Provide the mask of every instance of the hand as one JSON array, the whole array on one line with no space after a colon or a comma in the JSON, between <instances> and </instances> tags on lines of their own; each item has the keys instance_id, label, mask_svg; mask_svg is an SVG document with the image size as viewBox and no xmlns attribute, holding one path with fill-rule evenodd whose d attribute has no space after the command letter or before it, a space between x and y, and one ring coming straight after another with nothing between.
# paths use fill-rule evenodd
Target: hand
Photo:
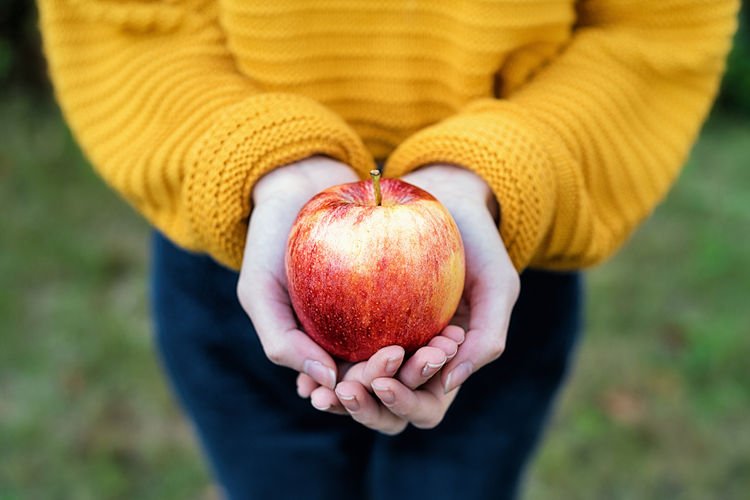
<instances>
[{"instance_id":1,"label":"hand","mask_svg":"<svg viewBox=\"0 0 750 500\"><path fill-rule=\"evenodd\" d=\"M466 262L466 278L464 292L456 314L451 322L466 329L466 340L455 357L444 369L441 377L444 391L448 393L463 383L472 373L500 356L504 350L506 337L512 310L520 291L520 280L497 230L497 221L500 209L489 187L484 180L469 170L449 165L434 165L419 169L405 176L404 180L423 188L434 195L451 213L459 228L464 243Z\"/></svg>"},{"instance_id":2,"label":"hand","mask_svg":"<svg viewBox=\"0 0 750 500\"><path fill-rule=\"evenodd\" d=\"M496 220L498 209L490 189L483 180L468 170L446 165L436 165L422 168L404 177L409 182L429 191L445 205L454 217L462 235L466 254L466 283L460 305L452 323L466 330L466 339L452 358L448 360L439 377L434 377L419 389L411 382L409 372L403 369L394 377L369 366L372 375L362 380L344 380L336 386L336 393L340 403L356 420L373 429L390 434L398 433L409 423L421 428L432 428L441 421L460 387L470 375L502 354L511 313L520 289L519 279L497 231ZM322 388L317 390L330 400L330 395ZM374 390L377 400L369 394L368 389Z\"/></svg>"},{"instance_id":3,"label":"hand","mask_svg":"<svg viewBox=\"0 0 750 500\"><path fill-rule=\"evenodd\" d=\"M292 225L300 209L314 195L330 186L359 180L356 175L347 165L325 157L314 157L277 169L260 179L253 190L254 209L251 216L237 291L240 302L253 322L266 355L273 363L300 371L299 389L306 398L317 387L333 389L340 374L362 381L367 381L382 373L392 376L401 365L404 354L400 347L385 348L370 364L370 368L365 370L365 363L354 365L347 363L336 364L330 356L303 332L298 329L288 294L284 260L287 239ZM459 335L454 331L450 338L436 337L428 347L423 348L409 361L407 371L415 382L428 379L457 351L457 342L463 341L463 332ZM419 363L432 365L433 369L425 376ZM339 404L338 411L345 412Z\"/></svg>"},{"instance_id":4,"label":"hand","mask_svg":"<svg viewBox=\"0 0 750 500\"><path fill-rule=\"evenodd\" d=\"M333 185L357 181L358 177L349 166L327 157L315 156L277 169L265 175L256 184L252 193L254 208L250 218L242 266L237 287L239 301L253 323L266 355L275 364L287 367L306 374L322 386L333 388L337 380L337 366L332 357L298 328L287 290L287 282L284 261L287 239L296 216L304 204L317 193Z\"/></svg>"},{"instance_id":5,"label":"hand","mask_svg":"<svg viewBox=\"0 0 750 500\"><path fill-rule=\"evenodd\" d=\"M343 364L338 368L342 380L336 387L336 392L319 384L303 372L298 377L297 382L298 394L304 398L310 398L313 406L318 410L345 415L349 410L354 419L367 426L388 434L395 434L402 431L409 422L404 419L396 416L381 405L369 394L373 381L383 377L394 377L398 371L398 380L412 390L416 389L431 380L457 353L459 345L464 341L464 330L456 325L449 325L426 346L419 349L404 363L404 349L399 346L389 346L381 349L368 360L355 364ZM363 411L358 411L361 405ZM419 421L415 419L417 426Z\"/></svg>"}]
</instances>

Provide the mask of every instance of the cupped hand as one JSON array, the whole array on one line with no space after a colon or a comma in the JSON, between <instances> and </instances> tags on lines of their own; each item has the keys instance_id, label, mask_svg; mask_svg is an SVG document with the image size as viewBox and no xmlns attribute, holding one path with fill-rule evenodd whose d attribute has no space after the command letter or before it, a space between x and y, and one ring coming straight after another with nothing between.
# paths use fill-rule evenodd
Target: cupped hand
<instances>
[{"instance_id":1,"label":"cupped hand","mask_svg":"<svg viewBox=\"0 0 750 500\"><path fill-rule=\"evenodd\" d=\"M254 209L250 218L242 266L236 292L241 304L253 323L266 355L273 363L299 371L298 390L303 397L308 397L317 387L328 388L331 393L338 380L346 375L348 380L370 381L379 376L392 376L401 366L404 356L403 349L395 346L383 350L369 362L355 364L337 362L299 328L295 318L288 292L284 260L289 232L302 206L317 193L331 186L359 180L353 170L344 164L326 157L316 156L277 169L261 178L253 189ZM463 331L459 335L454 331L446 336L437 337L408 361L403 370L415 385L426 381L456 353L458 345L463 339ZM324 397L319 407L326 406ZM424 372L424 366L429 366L429 370ZM338 411L345 412L339 404Z\"/></svg>"},{"instance_id":2,"label":"cupped hand","mask_svg":"<svg viewBox=\"0 0 750 500\"><path fill-rule=\"evenodd\" d=\"M237 292L241 304L253 323L266 355L273 363L293 369L308 376L322 386L333 388L337 380L337 366L332 357L303 332L298 327L289 298L284 261L288 236L298 213L305 203L317 193L331 186L359 180L354 171L347 165L327 157L315 156L277 169L267 174L258 181L253 190L253 200L254 208L250 218Z\"/></svg>"},{"instance_id":3,"label":"cupped hand","mask_svg":"<svg viewBox=\"0 0 750 500\"><path fill-rule=\"evenodd\" d=\"M464 292L458 310L451 323L466 332L465 339L452 357L446 360L439 377L433 377L419 385L413 383L413 370L408 369L408 363L394 376L383 370L377 372L377 366L369 368L372 377L361 379L344 379L334 390L341 407L331 402L333 391L321 387L312 391L313 400L324 401L330 411L343 407L356 420L371 428L389 434L400 433L409 423L421 428L432 428L439 424L456 396L459 387L477 370L498 358L503 353L511 312L520 291L519 277L512 264L497 230L498 207L487 184L475 174L462 168L446 165L431 165L404 176L404 180L423 188L438 198L452 214L460 230L466 252L466 278Z\"/></svg>"},{"instance_id":4,"label":"cupped hand","mask_svg":"<svg viewBox=\"0 0 750 500\"><path fill-rule=\"evenodd\" d=\"M459 347L465 338L463 329L454 325L449 325L426 345L407 358L404 349L399 346L389 346L381 349L367 360L354 364L343 364L339 366L340 381L336 387L336 393L327 387L321 385L304 373L299 375L297 381L298 394L304 398L310 398L313 406L320 410L344 415L349 411L354 419L367 426L388 434L400 432L408 422L395 416L376 402L370 394L373 382L377 379L385 377L395 377L397 372L399 381L411 390L417 389L432 380L442 367L456 355ZM372 409L376 418L369 411L357 412L359 406Z\"/></svg>"},{"instance_id":5,"label":"cupped hand","mask_svg":"<svg viewBox=\"0 0 750 500\"><path fill-rule=\"evenodd\" d=\"M420 169L406 175L403 179L432 193L451 213L459 228L465 248L466 276L464 291L457 311L451 323L463 327L466 332L466 338L455 357L442 370L441 380L444 392L448 393L465 382L472 373L500 357L504 350L507 332L512 311L520 291L520 278L511 261L497 228L497 221L500 210L490 189L486 182L469 170L449 165L434 165Z\"/></svg>"}]
</instances>

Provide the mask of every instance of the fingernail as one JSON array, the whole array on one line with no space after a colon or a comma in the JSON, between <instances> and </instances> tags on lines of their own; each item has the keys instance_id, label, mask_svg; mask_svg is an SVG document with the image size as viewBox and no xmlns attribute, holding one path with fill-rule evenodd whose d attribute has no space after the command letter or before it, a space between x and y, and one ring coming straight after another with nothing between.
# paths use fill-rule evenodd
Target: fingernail
<instances>
[{"instance_id":1,"label":"fingernail","mask_svg":"<svg viewBox=\"0 0 750 500\"><path fill-rule=\"evenodd\" d=\"M427 362L424 366L421 373L423 377L430 377L436 373L444 365L446 361L436 364Z\"/></svg>"},{"instance_id":2,"label":"fingernail","mask_svg":"<svg viewBox=\"0 0 750 500\"><path fill-rule=\"evenodd\" d=\"M360 406L358 401L354 395L345 395L338 393L337 394L342 404L346 409L350 411L355 412L359 410Z\"/></svg>"},{"instance_id":3,"label":"fingernail","mask_svg":"<svg viewBox=\"0 0 750 500\"><path fill-rule=\"evenodd\" d=\"M458 346L457 346L455 351L446 357L446 362L451 360L455 357L458 352Z\"/></svg>"},{"instance_id":4,"label":"fingernail","mask_svg":"<svg viewBox=\"0 0 750 500\"><path fill-rule=\"evenodd\" d=\"M334 370L327 366L316 360L308 360L310 359L304 361L303 368L304 372L312 378L318 383L326 387L333 389L335 386L335 374Z\"/></svg>"},{"instance_id":5,"label":"fingernail","mask_svg":"<svg viewBox=\"0 0 750 500\"><path fill-rule=\"evenodd\" d=\"M467 361L458 365L454 370L449 373L445 383L444 392L447 394L466 381L473 371L473 366L471 362Z\"/></svg>"},{"instance_id":6,"label":"fingernail","mask_svg":"<svg viewBox=\"0 0 750 500\"><path fill-rule=\"evenodd\" d=\"M391 374L395 373L398 367L401 360L401 359L400 355L399 357L389 358L387 361L385 369L386 373Z\"/></svg>"},{"instance_id":7,"label":"fingernail","mask_svg":"<svg viewBox=\"0 0 750 500\"><path fill-rule=\"evenodd\" d=\"M319 406L314 403L316 402L311 401L312 406L316 409L320 411L327 411L330 407L330 405L324 406Z\"/></svg>"},{"instance_id":8,"label":"fingernail","mask_svg":"<svg viewBox=\"0 0 750 500\"><path fill-rule=\"evenodd\" d=\"M391 390L386 387L373 384L372 387L376 392L378 396L383 403L387 405L391 405L395 403L396 397L395 399L395 394Z\"/></svg>"}]
</instances>

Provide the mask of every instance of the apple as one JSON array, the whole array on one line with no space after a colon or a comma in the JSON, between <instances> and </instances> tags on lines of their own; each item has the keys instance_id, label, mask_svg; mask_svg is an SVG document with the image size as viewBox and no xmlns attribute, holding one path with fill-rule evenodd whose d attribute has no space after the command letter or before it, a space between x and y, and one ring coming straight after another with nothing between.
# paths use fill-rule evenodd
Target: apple
<instances>
[{"instance_id":1,"label":"apple","mask_svg":"<svg viewBox=\"0 0 750 500\"><path fill-rule=\"evenodd\" d=\"M380 179L380 172L372 170L372 179L330 187L315 196L300 210L289 235L285 260L289 294L293 308L304 331L323 348L336 357L353 362L367 359L382 347L399 344L409 353L426 344L446 326L456 311L464 287L465 271L464 250L458 227L446 208L428 192L399 179Z\"/></svg>"}]
</instances>

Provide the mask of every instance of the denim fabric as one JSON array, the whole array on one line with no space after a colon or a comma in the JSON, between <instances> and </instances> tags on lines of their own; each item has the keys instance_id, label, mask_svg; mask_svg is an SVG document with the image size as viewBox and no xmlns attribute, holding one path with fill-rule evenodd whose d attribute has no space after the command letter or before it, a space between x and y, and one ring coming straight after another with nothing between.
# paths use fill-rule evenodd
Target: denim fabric
<instances>
[{"instance_id":1,"label":"denim fabric","mask_svg":"<svg viewBox=\"0 0 750 500\"><path fill-rule=\"evenodd\" d=\"M524 468L541 434L554 397L565 375L580 327L581 275L527 270L521 277L521 294L513 314L505 353L500 359L473 375L461 390L443 422L434 430L409 429L394 438L371 432L347 417L321 413L296 395L295 373L267 362L252 326L234 295L238 274L221 267L208 257L186 253L157 233L153 238L152 299L157 343L163 364L180 403L192 421L218 482L230 499L416 499L502 499L515 497Z\"/></svg>"}]
</instances>

